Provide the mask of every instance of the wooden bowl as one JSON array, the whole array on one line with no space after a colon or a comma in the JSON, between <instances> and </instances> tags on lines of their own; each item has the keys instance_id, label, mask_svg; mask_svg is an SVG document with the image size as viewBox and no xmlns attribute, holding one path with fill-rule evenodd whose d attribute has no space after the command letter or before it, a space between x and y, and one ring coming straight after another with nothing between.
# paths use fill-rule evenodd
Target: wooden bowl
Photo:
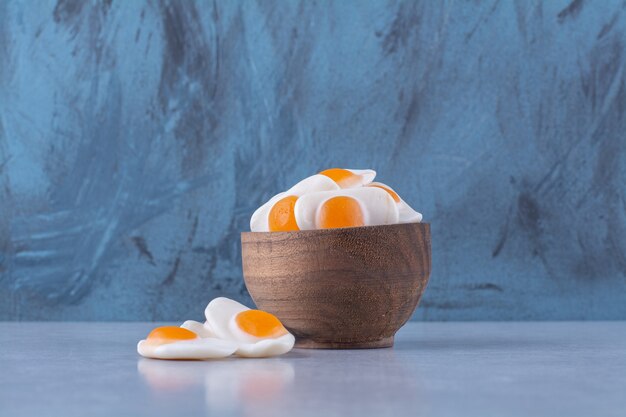
<instances>
[{"instance_id":1,"label":"wooden bowl","mask_svg":"<svg viewBox=\"0 0 626 417\"><path fill-rule=\"evenodd\" d=\"M410 223L391 225L289 232L245 232L241 234L243 271L246 286L258 308L276 315L296 337L296 346L304 348L375 348L392 346L394 334L408 320L415 309L427 284L431 269L430 224Z\"/></svg>"}]
</instances>

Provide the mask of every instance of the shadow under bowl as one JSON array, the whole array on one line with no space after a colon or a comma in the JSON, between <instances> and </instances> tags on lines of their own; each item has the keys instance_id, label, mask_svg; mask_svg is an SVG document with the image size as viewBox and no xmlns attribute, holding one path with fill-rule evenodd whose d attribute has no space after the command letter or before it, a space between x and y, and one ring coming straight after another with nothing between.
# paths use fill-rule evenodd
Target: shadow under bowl
<instances>
[{"instance_id":1,"label":"shadow under bowl","mask_svg":"<svg viewBox=\"0 0 626 417\"><path fill-rule=\"evenodd\" d=\"M246 286L258 308L276 315L296 337L296 347L342 349L391 347L396 332L412 315L428 282L431 269L430 225L425 222L390 225L288 232L245 232L241 234L243 273Z\"/></svg>"}]
</instances>

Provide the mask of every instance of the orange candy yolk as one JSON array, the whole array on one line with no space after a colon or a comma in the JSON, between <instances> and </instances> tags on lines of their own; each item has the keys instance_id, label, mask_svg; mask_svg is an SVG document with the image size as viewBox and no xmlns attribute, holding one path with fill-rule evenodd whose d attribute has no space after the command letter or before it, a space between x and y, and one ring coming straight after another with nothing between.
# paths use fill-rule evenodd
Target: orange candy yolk
<instances>
[{"instance_id":1,"label":"orange candy yolk","mask_svg":"<svg viewBox=\"0 0 626 417\"><path fill-rule=\"evenodd\" d=\"M332 168L320 172L320 174L328 177L335 181L339 186L344 187L349 187L359 185L361 181L361 176L355 174L350 171L345 169L336 168Z\"/></svg>"},{"instance_id":2,"label":"orange candy yolk","mask_svg":"<svg viewBox=\"0 0 626 417\"><path fill-rule=\"evenodd\" d=\"M273 232L282 231L295 231L299 230L295 217L294 207L298 197L296 196L288 196L275 203L269 213L269 230Z\"/></svg>"},{"instance_id":3,"label":"orange candy yolk","mask_svg":"<svg viewBox=\"0 0 626 417\"><path fill-rule=\"evenodd\" d=\"M358 201L351 197L343 196L338 196L329 199L323 203L319 209L318 216L319 226L322 228L334 228L357 227L364 225L364 216L360 205Z\"/></svg>"},{"instance_id":4,"label":"orange candy yolk","mask_svg":"<svg viewBox=\"0 0 626 417\"><path fill-rule=\"evenodd\" d=\"M238 314L235 319L236 323L241 330L253 336L261 338L275 338L287 334L287 331L279 320L272 314L259 310L247 310Z\"/></svg>"},{"instance_id":5,"label":"orange candy yolk","mask_svg":"<svg viewBox=\"0 0 626 417\"><path fill-rule=\"evenodd\" d=\"M174 326L164 326L162 327L158 327L151 331L146 340L151 343L160 344L164 344L171 343L184 340L190 340L195 339L198 337L196 333L186 329Z\"/></svg>"},{"instance_id":6,"label":"orange candy yolk","mask_svg":"<svg viewBox=\"0 0 626 417\"><path fill-rule=\"evenodd\" d=\"M396 203L400 202L401 200L399 196L396 192L380 183L370 183L372 184L368 184L368 186L373 187L381 188L389 193Z\"/></svg>"}]
</instances>

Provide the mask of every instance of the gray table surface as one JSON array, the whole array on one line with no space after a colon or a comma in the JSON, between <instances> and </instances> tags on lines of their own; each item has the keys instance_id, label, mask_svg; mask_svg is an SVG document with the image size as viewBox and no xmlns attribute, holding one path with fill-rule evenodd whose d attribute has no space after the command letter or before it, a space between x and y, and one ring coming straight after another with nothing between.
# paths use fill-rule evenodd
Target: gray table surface
<instances>
[{"instance_id":1,"label":"gray table surface","mask_svg":"<svg viewBox=\"0 0 626 417\"><path fill-rule=\"evenodd\" d=\"M217 361L164 361L144 359L136 355L135 346L156 324L151 323L0 323L0 416L108 416L350 416L568 416L626 416L626 322L502 323L409 323L398 333L394 349L331 351L296 349L280 358L262 359L231 358Z\"/></svg>"}]
</instances>

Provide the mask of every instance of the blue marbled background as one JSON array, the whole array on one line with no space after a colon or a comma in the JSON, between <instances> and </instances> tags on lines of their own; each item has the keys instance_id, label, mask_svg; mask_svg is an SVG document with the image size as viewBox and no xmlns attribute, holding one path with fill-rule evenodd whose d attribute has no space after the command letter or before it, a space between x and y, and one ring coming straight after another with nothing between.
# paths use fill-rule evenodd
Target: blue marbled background
<instances>
[{"instance_id":1,"label":"blue marbled background","mask_svg":"<svg viewBox=\"0 0 626 417\"><path fill-rule=\"evenodd\" d=\"M247 229L250 213L269 196L325 167L373 168L432 223L434 264L431 283L415 318L431 320L520 319L626 319L626 1L380 1L294 2L244 1L190 2L61 0L34 2L4 0L0 2L0 319L129 320L200 318L206 301L219 294L249 301L241 278L239 232Z\"/></svg>"}]
</instances>

